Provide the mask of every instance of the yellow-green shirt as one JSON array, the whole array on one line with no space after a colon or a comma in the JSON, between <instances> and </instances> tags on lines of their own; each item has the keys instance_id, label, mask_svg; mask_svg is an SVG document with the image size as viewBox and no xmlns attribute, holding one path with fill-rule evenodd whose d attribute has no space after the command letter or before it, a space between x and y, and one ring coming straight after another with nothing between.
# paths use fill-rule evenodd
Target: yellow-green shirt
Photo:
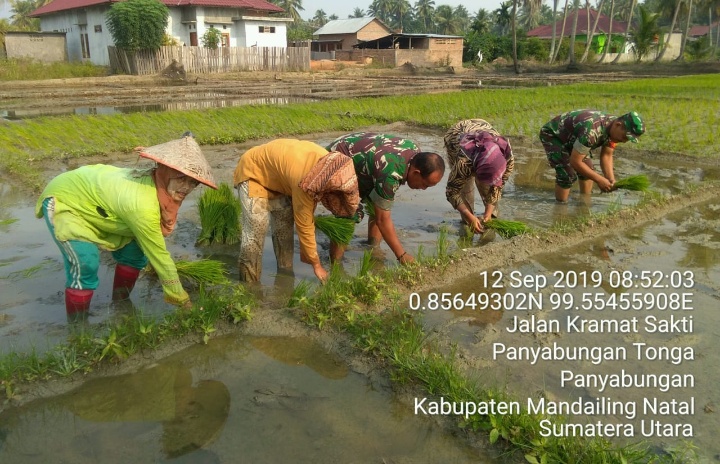
<instances>
[{"instance_id":1,"label":"yellow-green shirt","mask_svg":"<svg viewBox=\"0 0 720 464\"><path fill-rule=\"evenodd\" d=\"M62 174L51 180L42 193L36 205L35 217L42 218L42 203L46 198L55 197L54 225L56 238L61 241L78 240L93 243L104 249L112 251L124 247L134 238L155 270L162 284L166 301L175 304L180 304L190 299L180 282L175 264L167 248L161 230L161 212L154 182L151 173L99 164L85 166Z\"/></svg>"}]
</instances>

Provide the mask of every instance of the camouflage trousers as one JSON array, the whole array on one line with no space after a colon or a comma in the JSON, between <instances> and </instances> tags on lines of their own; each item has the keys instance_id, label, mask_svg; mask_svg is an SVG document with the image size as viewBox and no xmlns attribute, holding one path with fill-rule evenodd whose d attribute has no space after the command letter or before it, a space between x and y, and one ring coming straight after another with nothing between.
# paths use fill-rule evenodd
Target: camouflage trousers
<instances>
[{"instance_id":1,"label":"camouflage trousers","mask_svg":"<svg viewBox=\"0 0 720 464\"><path fill-rule=\"evenodd\" d=\"M570 164L570 158L571 152L552 134L541 130L539 136L545 150L549 164L556 171L556 185L563 188L569 189L578 179L583 180L587 179L583 176L578 174ZM584 158L583 163L594 170L592 159L589 156Z\"/></svg>"}]
</instances>

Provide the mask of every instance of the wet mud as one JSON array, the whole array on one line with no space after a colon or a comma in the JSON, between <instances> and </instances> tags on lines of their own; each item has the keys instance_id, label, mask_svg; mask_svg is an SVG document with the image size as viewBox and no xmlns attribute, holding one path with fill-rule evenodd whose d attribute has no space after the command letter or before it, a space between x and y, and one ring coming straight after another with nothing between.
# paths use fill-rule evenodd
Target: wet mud
<instances>
[{"instance_id":1,"label":"wet mud","mask_svg":"<svg viewBox=\"0 0 720 464\"><path fill-rule=\"evenodd\" d=\"M436 462L435 446L458 463L473 455L456 442L450 445L431 426L408 419L409 404L397 405L384 384L378 396L367 384L368 369L355 370L345 356L333 357L334 347L318 345L284 316L259 318L248 324L243 337L218 340L156 362L159 367L143 362L119 384L136 382L153 369L167 372L166 395L154 402L159 410L137 409L151 415L136 422L110 408L106 417L89 417L102 407L83 405L79 398L100 400L104 390L116 405L128 400L101 378L64 396L34 392L51 398L23 409L5 407L0 454L24 457L20 462L42 462L50 443L61 443L58 453L77 463L100 455L103 462L121 462L151 456L158 461L192 455L213 462L232 462L241 436L247 463L273 449L282 460L292 448L277 447L278 440L290 442L312 461L335 462L351 442L359 462L395 455L394 462ZM444 346L458 345L460 361L469 372L508 390L519 398L538 396L554 398L602 396L594 389L559 388L558 371L564 369L597 374L619 369L693 374L697 381L693 388L655 396L662 398L695 398L695 413L664 418L692 424L703 456L719 454L712 432L720 428L713 410L720 400L716 395L718 355L712 344L720 323L711 308L717 308L720 246L717 232L719 204L706 193L685 197L683 205L664 205L647 218L631 212L611 224L562 238L538 234L507 240L494 236L467 238L458 216L445 199L443 182L423 192L400 188L392 216L402 242L411 253L435 251L440 228L447 228L452 248L460 254L447 270L418 283L419 298L426 304L429 293L475 294L484 290L477 280L480 270L519 271L526 275L552 275L557 269L608 273L614 270L690 270L694 274L695 328L691 334L663 336L656 334L613 335L600 341L605 345L624 346L634 343L691 347L696 357L676 365L665 361L629 360L613 364L541 362L535 365L492 357L493 343L540 346L556 343L579 346L601 342L563 329L557 333L509 333L515 318L562 319L557 311L423 311L427 328ZM3 185L0 196L0 353L49 349L66 339L69 328L64 314L62 261L43 223L32 215L35 199L16 187ZM511 137L518 161L500 204L500 217L522 221L539 230L593 214L630 208L644 198L641 193L621 192L583 197L574 192L568 204L558 205L552 197L553 177L538 141ZM641 152L631 146L617 149L615 166L617 178L640 173L650 176L655 192L674 196L695 184L719 179L717 164ZM89 324L96 324L135 311L158 316L175 309L163 302L160 285L144 274L133 292L130 306L115 307L110 300L114 262L106 255L101 262L100 285L93 300ZM195 246L200 227L196 204L200 188L186 199L180 211L178 228L168 239L168 247L175 259L213 258L227 263L231 279L237 279L237 246ZM315 281L311 269L295 256L294 275L277 273L270 239L265 244L262 280L254 289L261 297L260 313L284 307L294 285L303 280ZM219 182L229 183L239 155L260 140L244 144L203 148ZM443 152L442 132L395 125L367 128L399 134L415 141L424 150ZM355 272L366 249L366 222L360 224L341 264L349 274ZM203 427L187 426L195 408L214 412ZM384 243L375 253L384 267L398 264ZM322 133L303 136L324 146L342 133ZM138 159L120 156L99 160L121 166L135 166ZM627 401L649 395L643 388L615 393ZM141 444L135 449L120 448L113 441L118 434ZM75 159L49 167L49 175L78 166ZM318 234L320 257L327 264L329 240ZM213 400L207 404L193 399L206 389ZM604 294L621 292L608 286L597 289ZM218 433L193 436L200 428ZM503 287L497 294L519 292ZM391 431L407 434L387 439ZM674 440L657 439L659 447ZM361 415L372 410L373 421ZM378 435L359 434L373 429Z\"/></svg>"}]
</instances>

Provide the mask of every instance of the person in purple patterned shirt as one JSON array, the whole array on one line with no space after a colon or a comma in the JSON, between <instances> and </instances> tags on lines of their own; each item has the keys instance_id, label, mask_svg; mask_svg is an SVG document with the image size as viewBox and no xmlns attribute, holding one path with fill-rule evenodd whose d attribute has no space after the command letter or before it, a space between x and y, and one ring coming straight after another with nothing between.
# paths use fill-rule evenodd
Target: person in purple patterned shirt
<instances>
[{"instance_id":1,"label":"person in purple patterned shirt","mask_svg":"<svg viewBox=\"0 0 720 464\"><path fill-rule=\"evenodd\" d=\"M612 191L615 180L613 164L613 155L616 144L630 141L636 143L638 138L645 132L644 122L636 112L630 112L618 117L600 111L583 109L571 111L557 116L544 125L540 131L539 136L547 155L550 166L556 170L555 196L557 201L566 202L572 185L579 179L580 193L585 194L591 193L593 181L603 193ZM600 148L599 158L602 175L595 171L592 161L592 150Z\"/></svg>"}]
</instances>

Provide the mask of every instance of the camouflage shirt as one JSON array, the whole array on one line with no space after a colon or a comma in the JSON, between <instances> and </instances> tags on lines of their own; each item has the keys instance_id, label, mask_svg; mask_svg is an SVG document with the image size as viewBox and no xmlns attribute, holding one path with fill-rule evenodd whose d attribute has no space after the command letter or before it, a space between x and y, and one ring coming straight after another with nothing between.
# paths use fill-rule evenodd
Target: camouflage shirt
<instances>
[{"instance_id":1,"label":"camouflage shirt","mask_svg":"<svg viewBox=\"0 0 720 464\"><path fill-rule=\"evenodd\" d=\"M545 140L550 139L560 143L569 155L573 149L586 156L591 156L590 150L604 146L614 147L614 143L609 138L609 127L617 117L600 111L592 110L574 110L555 117L541 128L541 139Z\"/></svg>"},{"instance_id":2,"label":"camouflage shirt","mask_svg":"<svg viewBox=\"0 0 720 464\"><path fill-rule=\"evenodd\" d=\"M392 208L395 194L400 185L405 183L410 159L421 151L412 141L394 135L364 132L359 132L343 136L330 143L326 148L330 151L337 151L353 158L356 174L358 178L360 195L364 200L368 200L382 209L388 210Z\"/></svg>"}]
</instances>

